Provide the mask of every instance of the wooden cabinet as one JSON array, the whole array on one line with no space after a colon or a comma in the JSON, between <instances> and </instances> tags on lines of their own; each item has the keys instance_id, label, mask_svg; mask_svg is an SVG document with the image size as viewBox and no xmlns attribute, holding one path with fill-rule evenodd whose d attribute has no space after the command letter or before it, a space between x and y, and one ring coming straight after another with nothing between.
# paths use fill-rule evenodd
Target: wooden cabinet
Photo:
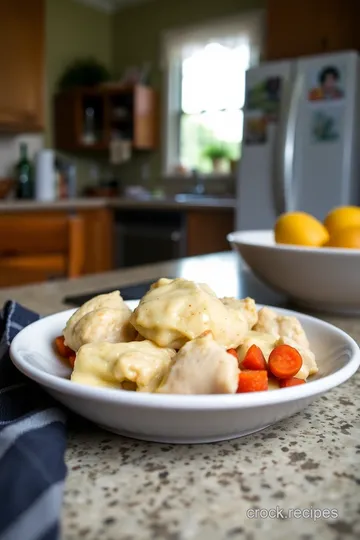
<instances>
[{"instance_id":1,"label":"wooden cabinet","mask_svg":"<svg viewBox=\"0 0 360 540\"><path fill-rule=\"evenodd\" d=\"M360 3L355 0L304 0L300 1L278 0L267 0L267 25L265 45L265 59L270 60L333 52L346 49L360 49L359 29L360 19Z\"/></svg>"},{"instance_id":2,"label":"wooden cabinet","mask_svg":"<svg viewBox=\"0 0 360 540\"><path fill-rule=\"evenodd\" d=\"M98 209L84 209L75 210L74 214L79 216L83 219L83 223L85 239L85 258L83 268L83 274L89 274L105 272L113 269L113 215L111 210L106 208L100 208ZM41 210L43 211L16 212L0 215L0 231L11 234L12 227L16 231L18 228L19 215L22 218L26 217L31 226L31 220L42 219L46 216L57 217L67 216L69 213L63 210ZM49 231L44 229L43 236L34 238L33 245L26 245L26 253L30 256L34 256L39 255L38 250L38 245L42 246L42 253L44 250L49 257L59 249L60 238L52 237L53 247L53 252L51 246L51 239L49 235ZM43 270L34 267L28 274L28 279L22 279L22 283L43 281L46 275ZM7 273L0 273L0 287L9 286L13 284L19 284L19 276L13 275L14 279L9 278ZM56 272L56 276L63 274L61 265L59 265L59 272ZM15 244L11 244L11 247L15 252L17 247L15 240Z\"/></svg>"},{"instance_id":3,"label":"wooden cabinet","mask_svg":"<svg viewBox=\"0 0 360 540\"><path fill-rule=\"evenodd\" d=\"M157 95L153 89L139 85L137 86L104 86L92 89L83 88L61 93L55 96L54 113L55 144L58 149L70 151L87 150L107 150L112 139L129 140L134 150L152 150L156 148L158 142L157 131L158 127L157 114Z\"/></svg>"},{"instance_id":4,"label":"wooden cabinet","mask_svg":"<svg viewBox=\"0 0 360 540\"><path fill-rule=\"evenodd\" d=\"M113 215L113 211L107 208L77 210L77 214L83 218L85 231L85 253L84 274L90 274L104 272L112 270L114 266L113 243L113 230L114 224Z\"/></svg>"},{"instance_id":5,"label":"wooden cabinet","mask_svg":"<svg viewBox=\"0 0 360 540\"><path fill-rule=\"evenodd\" d=\"M44 0L1 0L0 5L0 19L1 23L0 40L0 71L1 75L0 96L0 131L9 132L39 131L43 129L44 79L44 47L45 39L44 16Z\"/></svg>"},{"instance_id":6,"label":"wooden cabinet","mask_svg":"<svg viewBox=\"0 0 360 540\"><path fill-rule=\"evenodd\" d=\"M187 237L186 246L186 256L193 256L219 252L232 249L231 248L225 236L234 230L234 211L230 209L211 209L207 210L188 210L186 218Z\"/></svg>"}]
</instances>

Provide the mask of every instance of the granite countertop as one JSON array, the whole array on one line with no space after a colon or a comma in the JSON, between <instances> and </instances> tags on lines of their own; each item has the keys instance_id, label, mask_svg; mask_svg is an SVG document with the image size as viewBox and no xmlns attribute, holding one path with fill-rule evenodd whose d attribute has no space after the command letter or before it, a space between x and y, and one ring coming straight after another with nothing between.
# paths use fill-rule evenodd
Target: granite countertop
<instances>
[{"instance_id":1,"label":"granite countertop","mask_svg":"<svg viewBox=\"0 0 360 540\"><path fill-rule=\"evenodd\" d=\"M68 471L62 515L62 540L69 540L222 540L229 539L310 540L314 539L344 540L360 538L360 375L358 371L349 381L320 398L302 412L287 420L244 438L213 444L177 446L136 441L108 433L84 420L73 421L69 427L67 458ZM0 302L13 298L45 315L67 307L62 302L63 296L113 288L167 276L180 276L208 282L219 295L253 295L259 303L274 303L281 306L286 301L259 283L232 253L223 253L117 271L70 281L58 281L42 285L0 290ZM317 316L338 326L360 342L360 319L320 315ZM291 508L313 511L327 508L333 512L333 519L315 518L286 519L286 512ZM252 518L256 509L263 509L263 516L271 509L278 512L278 518Z\"/></svg>"},{"instance_id":2,"label":"granite countertop","mask_svg":"<svg viewBox=\"0 0 360 540\"><path fill-rule=\"evenodd\" d=\"M208 210L206 209L230 210L236 208L236 199L230 197L226 198L221 196L206 196L202 199L196 197L183 200L172 197L142 199L138 199L125 197L111 197L107 198L87 197L44 202L36 201L26 201L16 200L0 201L0 213L26 212L46 210L90 209L95 208L132 209L143 208L161 210L177 210L179 211L193 209Z\"/></svg>"}]
</instances>

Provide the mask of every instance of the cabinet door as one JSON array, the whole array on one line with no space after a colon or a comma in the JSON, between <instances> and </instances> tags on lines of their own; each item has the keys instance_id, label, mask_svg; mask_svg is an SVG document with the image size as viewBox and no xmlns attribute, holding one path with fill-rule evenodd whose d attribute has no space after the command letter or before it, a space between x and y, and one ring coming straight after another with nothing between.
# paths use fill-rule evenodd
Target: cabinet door
<instances>
[{"instance_id":1,"label":"cabinet door","mask_svg":"<svg viewBox=\"0 0 360 540\"><path fill-rule=\"evenodd\" d=\"M358 48L359 44L359 2L342 0L305 0L294 2L287 0L268 0L267 19L267 30L265 52L266 60L274 60L326 53L347 49Z\"/></svg>"},{"instance_id":2,"label":"cabinet door","mask_svg":"<svg viewBox=\"0 0 360 540\"><path fill-rule=\"evenodd\" d=\"M44 59L44 0L1 0L0 5L0 19L1 23L0 42L0 70L1 74L0 97L0 129L12 131L24 130L35 131L42 129L43 125L43 81Z\"/></svg>"},{"instance_id":3,"label":"cabinet door","mask_svg":"<svg viewBox=\"0 0 360 540\"><path fill-rule=\"evenodd\" d=\"M360 25L360 2L353 0L331 0L330 5L331 9L325 10L323 14L323 23L325 28L324 35L324 44L326 52L332 52L349 49L360 49L359 27Z\"/></svg>"},{"instance_id":4,"label":"cabinet door","mask_svg":"<svg viewBox=\"0 0 360 540\"><path fill-rule=\"evenodd\" d=\"M227 235L234 230L234 211L231 209L218 210L210 209L208 210L189 210L186 217L187 235L187 248L186 256L194 256L230 250L231 248L226 238Z\"/></svg>"},{"instance_id":5,"label":"cabinet door","mask_svg":"<svg viewBox=\"0 0 360 540\"><path fill-rule=\"evenodd\" d=\"M157 118L157 97L153 89L141 86L136 86L134 92L134 109L133 113L134 117L133 121L134 125L133 142L134 149L152 150L157 148L157 129L158 125Z\"/></svg>"},{"instance_id":6,"label":"cabinet door","mask_svg":"<svg viewBox=\"0 0 360 540\"><path fill-rule=\"evenodd\" d=\"M266 60L276 60L284 58L291 58L303 55L307 55L316 54L322 52L323 27L321 15L322 5L326 3L326 0L303 0L299 2L290 2L287 0L268 0L267 19L266 54Z\"/></svg>"},{"instance_id":7,"label":"cabinet door","mask_svg":"<svg viewBox=\"0 0 360 540\"><path fill-rule=\"evenodd\" d=\"M113 225L113 215L112 211L106 208L101 208L97 209L80 210L76 213L83 218L85 229L85 254L84 273L89 274L109 271L114 268L113 257L114 228Z\"/></svg>"}]
</instances>

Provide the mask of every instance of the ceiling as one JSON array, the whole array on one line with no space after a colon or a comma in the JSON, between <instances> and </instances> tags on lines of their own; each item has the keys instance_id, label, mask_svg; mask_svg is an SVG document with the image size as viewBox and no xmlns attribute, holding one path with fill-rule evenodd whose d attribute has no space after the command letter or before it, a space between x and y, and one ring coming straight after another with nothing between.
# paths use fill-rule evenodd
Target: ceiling
<instances>
[{"instance_id":1,"label":"ceiling","mask_svg":"<svg viewBox=\"0 0 360 540\"><path fill-rule=\"evenodd\" d=\"M106 12L114 12L119 10L126 6L137 4L145 2L150 0L76 0L76 1L93 6L94 7Z\"/></svg>"}]
</instances>

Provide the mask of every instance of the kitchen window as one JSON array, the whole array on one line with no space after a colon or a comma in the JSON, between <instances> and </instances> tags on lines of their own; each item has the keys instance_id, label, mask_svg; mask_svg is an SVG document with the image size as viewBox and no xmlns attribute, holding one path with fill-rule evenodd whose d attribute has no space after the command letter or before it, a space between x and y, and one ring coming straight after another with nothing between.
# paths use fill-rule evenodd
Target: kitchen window
<instances>
[{"instance_id":1,"label":"kitchen window","mask_svg":"<svg viewBox=\"0 0 360 540\"><path fill-rule=\"evenodd\" d=\"M168 176L195 171L206 174L217 173L230 173L230 163L238 161L241 151L243 116L243 108L245 100L245 70L259 61L261 45L263 12L256 11L227 21L221 21L195 28L169 32L164 36L163 47L166 72L165 104L163 134L163 173Z\"/></svg>"}]
</instances>

